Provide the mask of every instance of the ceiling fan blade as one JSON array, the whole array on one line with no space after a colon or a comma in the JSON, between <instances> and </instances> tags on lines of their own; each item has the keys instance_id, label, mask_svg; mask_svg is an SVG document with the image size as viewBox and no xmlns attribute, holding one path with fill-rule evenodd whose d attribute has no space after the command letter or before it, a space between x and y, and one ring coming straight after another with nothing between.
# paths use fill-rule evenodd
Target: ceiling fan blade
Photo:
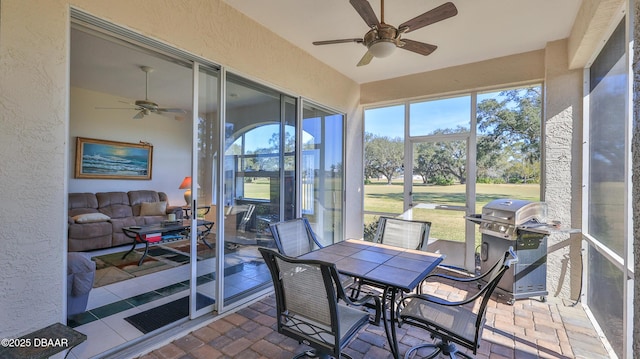
<instances>
[{"instance_id":1,"label":"ceiling fan blade","mask_svg":"<svg viewBox=\"0 0 640 359\"><path fill-rule=\"evenodd\" d=\"M453 3L448 2L401 24L398 28L401 32L407 33L426 26L443 20L454 16L458 13L457 9Z\"/></svg>"},{"instance_id":2,"label":"ceiling fan blade","mask_svg":"<svg viewBox=\"0 0 640 359\"><path fill-rule=\"evenodd\" d=\"M368 51L367 51L358 63L357 66L363 66L369 64L374 57L372 53Z\"/></svg>"},{"instance_id":3,"label":"ceiling fan blade","mask_svg":"<svg viewBox=\"0 0 640 359\"><path fill-rule=\"evenodd\" d=\"M111 110L138 110L138 109L131 107L127 108L111 107L95 107L95 109L99 109L102 110L106 109Z\"/></svg>"},{"instance_id":4,"label":"ceiling fan blade","mask_svg":"<svg viewBox=\"0 0 640 359\"><path fill-rule=\"evenodd\" d=\"M159 108L158 107L157 112L164 112L175 113L186 114L186 110L178 108Z\"/></svg>"},{"instance_id":5,"label":"ceiling fan blade","mask_svg":"<svg viewBox=\"0 0 640 359\"><path fill-rule=\"evenodd\" d=\"M412 40L406 39L401 39L400 42L404 44L399 48L410 51L426 56L430 54L437 49L436 45L429 44Z\"/></svg>"},{"instance_id":6,"label":"ceiling fan blade","mask_svg":"<svg viewBox=\"0 0 640 359\"><path fill-rule=\"evenodd\" d=\"M326 45L330 44L347 43L352 43L350 42L359 43L363 43L363 39L361 38L351 38L349 39L340 39L334 40L316 41L311 44L316 45Z\"/></svg>"},{"instance_id":7,"label":"ceiling fan blade","mask_svg":"<svg viewBox=\"0 0 640 359\"><path fill-rule=\"evenodd\" d=\"M374 11L370 4L367 0L350 0L351 4L358 13L369 27L374 27L379 25L380 23L376 16Z\"/></svg>"},{"instance_id":8,"label":"ceiling fan blade","mask_svg":"<svg viewBox=\"0 0 640 359\"><path fill-rule=\"evenodd\" d=\"M142 119L145 115L145 110L143 110L139 111L134 117L133 115L133 119Z\"/></svg>"}]
</instances>

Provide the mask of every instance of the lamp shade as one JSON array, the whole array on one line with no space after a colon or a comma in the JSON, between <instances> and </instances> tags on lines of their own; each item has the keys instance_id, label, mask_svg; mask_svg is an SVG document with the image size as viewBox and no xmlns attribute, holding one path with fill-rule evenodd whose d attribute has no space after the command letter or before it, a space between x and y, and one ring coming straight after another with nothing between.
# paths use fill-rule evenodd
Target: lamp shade
<instances>
[{"instance_id":1,"label":"lamp shade","mask_svg":"<svg viewBox=\"0 0 640 359\"><path fill-rule=\"evenodd\" d=\"M393 40L387 39L380 39L375 41L369 46L368 50L374 57L378 58L382 58L386 57L390 55L394 52L396 48L396 44Z\"/></svg>"},{"instance_id":2,"label":"lamp shade","mask_svg":"<svg viewBox=\"0 0 640 359\"><path fill-rule=\"evenodd\" d=\"M186 176L188 177L185 177L179 187L179 189L190 189L192 184L192 180L190 176Z\"/></svg>"},{"instance_id":3,"label":"lamp shade","mask_svg":"<svg viewBox=\"0 0 640 359\"><path fill-rule=\"evenodd\" d=\"M184 196L187 206L190 206L192 198L191 191L192 180L190 176L186 176L183 180L179 187L179 189L186 189Z\"/></svg>"}]
</instances>

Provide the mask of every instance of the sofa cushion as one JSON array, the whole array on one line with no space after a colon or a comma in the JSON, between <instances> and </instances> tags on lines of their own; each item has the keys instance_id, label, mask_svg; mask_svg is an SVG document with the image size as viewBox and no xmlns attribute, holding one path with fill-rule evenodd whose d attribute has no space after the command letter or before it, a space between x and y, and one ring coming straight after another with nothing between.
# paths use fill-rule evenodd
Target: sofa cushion
<instances>
[{"instance_id":1,"label":"sofa cushion","mask_svg":"<svg viewBox=\"0 0 640 359\"><path fill-rule=\"evenodd\" d=\"M68 201L68 216L74 216L79 214L90 213L98 213L98 202L95 194L91 193L70 193Z\"/></svg>"},{"instance_id":2,"label":"sofa cushion","mask_svg":"<svg viewBox=\"0 0 640 359\"><path fill-rule=\"evenodd\" d=\"M167 202L163 201L158 202L154 202L150 203L147 202L141 203L140 216L162 216L166 215Z\"/></svg>"},{"instance_id":3,"label":"sofa cushion","mask_svg":"<svg viewBox=\"0 0 640 359\"><path fill-rule=\"evenodd\" d=\"M112 231L112 246L116 246L126 244L132 244L133 239L125 235L122 230L122 227L135 226L141 226L145 225L145 217L132 217L113 219L110 221L112 226L111 233Z\"/></svg>"},{"instance_id":4,"label":"sofa cushion","mask_svg":"<svg viewBox=\"0 0 640 359\"><path fill-rule=\"evenodd\" d=\"M131 208L128 195L124 192L100 192L102 193L96 193L97 200L98 198L99 211L107 215L112 218L124 218L133 216L132 208Z\"/></svg>"},{"instance_id":5,"label":"sofa cushion","mask_svg":"<svg viewBox=\"0 0 640 359\"><path fill-rule=\"evenodd\" d=\"M98 238L105 239L103 238L108 238L109 240L107 245L110 246L110 240L112 233L112 224L109 222L96 222L94 223L83 223L85 224L76 223L69 225L69 232L68 236L70 239L85 240L90 240Z\"/></svg>"},{"instance_id":6,"label":"sofa cushion","mask_svg":"<svg viewBox=\"0 0 640 359\"><path fill-rule=\"evenodd\" d=\"M150 203L163 201L167 201L166 198L161 199L160 192L155 191L151 190L135 190L128 192L129 202L132 208L133 216L140 216L141 207L142 203Z\"/></svg>"},{"instance_id":7,"label":"sofa cushion","mask_svg":"<svg viewBox=\"0 0 640 359\"><path fill-rule=\"evenodd\" d=\"M98 202L95 194L91 193L69 193L68 209L85 208L91 208L98 209Z\"/></svg>"},{"instance_id":8,"label":"sofa cushion","mask_svg":"<svg viewBox=\"0 0 640 359\"><path fill-rule=\"evenodd\" d=\"M105 222L111 219L110 218L110 217L102 213L87 213L85 214L80 214L72 217L73 220L77 223L86 223Z\"/></svg>"}]
</instances>

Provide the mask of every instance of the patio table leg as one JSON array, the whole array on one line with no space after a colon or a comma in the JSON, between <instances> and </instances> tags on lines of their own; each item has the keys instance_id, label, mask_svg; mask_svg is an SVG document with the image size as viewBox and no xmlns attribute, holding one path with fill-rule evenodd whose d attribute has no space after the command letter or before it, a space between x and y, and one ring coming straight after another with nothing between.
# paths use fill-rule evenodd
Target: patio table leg
<instances>
[{"instance_id":1,"label":"patio table leg","mask_svg":"<svg viewBox=\"0 0 640 359\"><path fill-rule=\"evenodd\" d=\"M382 320L392 356L396 359L400 358L399 357L399 348L397 342L397 335L395 325L396 318L395 317L395 305L396 289L388 287L384 289L382 298L383 298L382 310L383 320ZM385 303L389 297L389 293L391 295L389 308L390 314L390 318L387 318L386 310L387 304Z\"/></svg>"}]
</instances>

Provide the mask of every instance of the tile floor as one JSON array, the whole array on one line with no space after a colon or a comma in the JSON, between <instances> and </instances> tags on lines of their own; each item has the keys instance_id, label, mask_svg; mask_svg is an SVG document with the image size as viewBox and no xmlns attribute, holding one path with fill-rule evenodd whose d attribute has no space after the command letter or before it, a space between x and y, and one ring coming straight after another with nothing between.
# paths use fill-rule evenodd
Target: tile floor
<instances>
[{"instance_id":1,"label":"tile floor","mask_svg":"<svg viewBox=\"0 0 640 359\"><path fill-rule=\"evenodd\" d=\"M189 292L190 265L184 265L93 289L90 294L86 312L69 317L68 325L87 335L88 340L72 350L67 358L80 359L98 357L104 352L128 342L141 338L144 334L124 319L130 316L186 296ZM234 253L225 255L226 262L230 263L225 271L225 291L228 297L241 295L249 289L270 280L266 266L256 266L252 260L259 254L255 248L247 247L240 248ZM216 258L198 261L198 292L215 299L215 281L213 276L209 274L199 275L203 273L210 273L216 265ZM86 255L91 257L124 250L121 247L107 250L90 252Z\"/></svg>"},{"instance_id":2,"label":"tile floor","mask_svg":"<svg viewBox=\"0 0 640 359\"><path fill-rule=\"evenodd\" d=\"M606 347L589 320L582 306L566 300L550 297L545 303L535 299L521 299L510 305L501 300L490 300L487 312L487 321L483 332L481 344L476 357L496 359L513 358L580 358L589 359L610 358ZM244 308L197 329L169 343L146 353L139 359L157 359L236 358L240 359L263 358L288 358L308 348L278 333L275 329L275 301L273 296L269 295ZM345 352L355 359L364 358L391 358L383 328L369 324L350 342ZM404 325L398 331L401 355L412 346L430 339L424 330ZM425 286L426 292L446 297L458 297L466 295L468 288L454 288L444 283L431 283ZM428 355L419 351L420 355Z\"/></svg>"}]
</instances>

